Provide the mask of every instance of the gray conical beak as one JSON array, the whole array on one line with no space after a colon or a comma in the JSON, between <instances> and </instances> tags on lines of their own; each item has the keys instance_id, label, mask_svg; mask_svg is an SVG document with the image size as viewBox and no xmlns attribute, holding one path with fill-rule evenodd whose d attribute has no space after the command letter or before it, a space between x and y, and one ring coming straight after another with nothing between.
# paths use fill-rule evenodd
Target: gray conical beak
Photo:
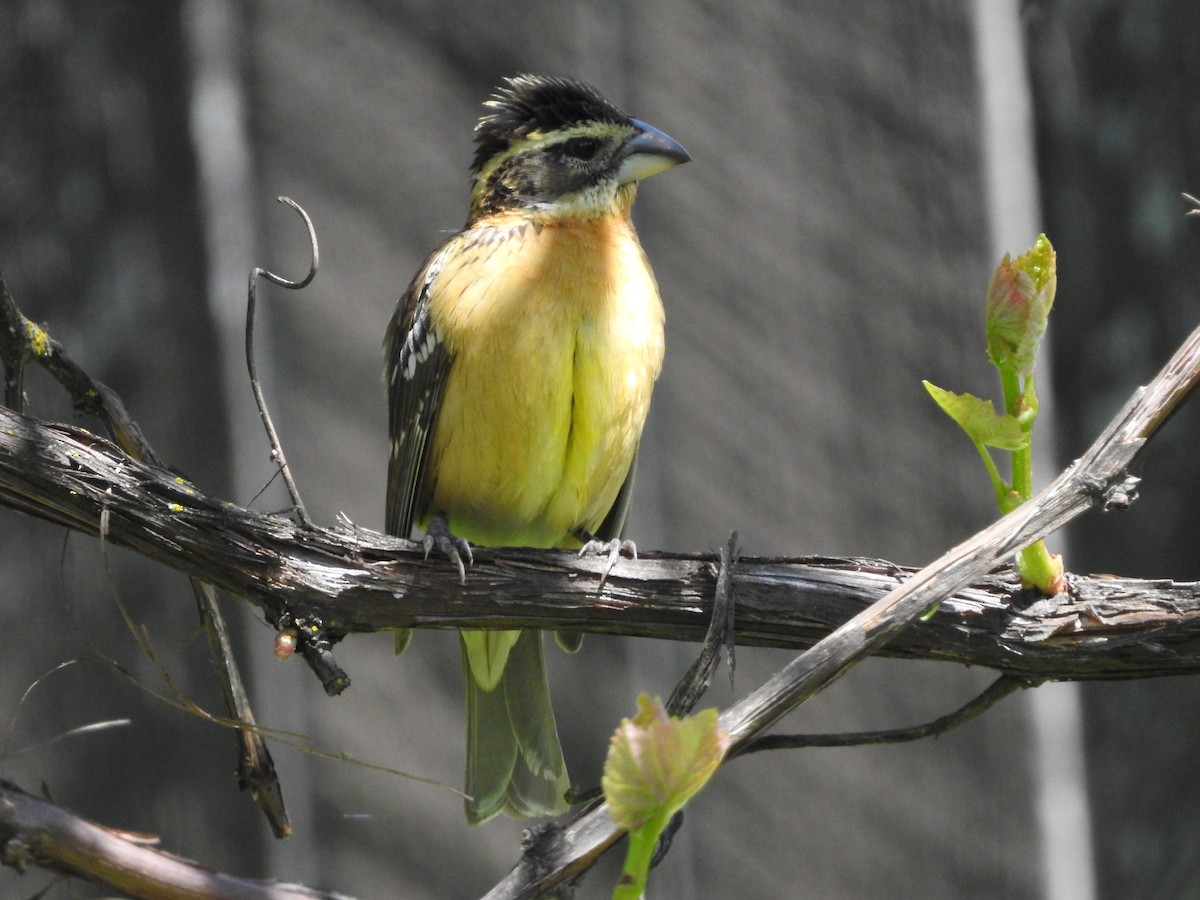
<instances>
[{"instance_id":1,"label":"gray conical beak","mask_svg":"<svg viewBox=\"0 0 1200 900\"><path fill-rule=\"evenodd\" d=\"M680 144L661 131L639 120L632 119L631 123L638 129L638 133L626 143L622 150L622 157L618 171L618 180L623 184L637 181L689 161L691 157Z\"/></svg>"}]
</instances>

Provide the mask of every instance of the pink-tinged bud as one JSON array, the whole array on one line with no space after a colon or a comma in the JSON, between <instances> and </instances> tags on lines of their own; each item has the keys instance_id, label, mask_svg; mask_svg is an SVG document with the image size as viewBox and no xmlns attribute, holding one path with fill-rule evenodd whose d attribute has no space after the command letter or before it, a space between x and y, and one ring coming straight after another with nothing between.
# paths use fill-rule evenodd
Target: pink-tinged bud
<instances>
[{"instance_id":1,"label":"pink-tinged bud","mask_svg":"<svg viewBox=\"0 0 1200 900\"><path fill-rule=\"evenodd\" d=\"M1046 235L1039 235L1031 249L1015 259L1006 254L994 272L988 290L986 306L987 352L994 365L1022 377L1032 376L1035 367L1037 350L1046 330L1048 317L1056 292L1056 254Z\"/></svg>"}]
</instances>

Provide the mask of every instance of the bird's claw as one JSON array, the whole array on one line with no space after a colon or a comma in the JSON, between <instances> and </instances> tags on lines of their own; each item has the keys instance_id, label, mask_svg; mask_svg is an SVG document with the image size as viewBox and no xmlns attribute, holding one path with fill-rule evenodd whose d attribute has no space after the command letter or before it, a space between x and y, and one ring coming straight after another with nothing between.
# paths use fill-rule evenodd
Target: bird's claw
<instances>
[{"instance_id":1,"label":"bird's claw","mask_svg":"<svg viewBox=\"0 0 1200 900\"><path fill-rule=\"evenodd\" d=\"M602 589L622 553L636 560L637 556L636 544L631 540L615 539L608 541L593 538L586 541L579 551L579 558L590 555L599 556L608 556L598 586Z\"/></svg>"},{"instance_id":2,"label":"bird's claw","mask_svg":"<svg viewBox=\"0 0 1200 900\"><path fill-rule=\"evenodd\" d=\"M444 519L437 515L430 523L423 538L424 557L427 559L434 548L456 565L461 583L465 585L465 565L473 565L473 553L468 541L452 534Z\"/></svg>"}]
</instances>

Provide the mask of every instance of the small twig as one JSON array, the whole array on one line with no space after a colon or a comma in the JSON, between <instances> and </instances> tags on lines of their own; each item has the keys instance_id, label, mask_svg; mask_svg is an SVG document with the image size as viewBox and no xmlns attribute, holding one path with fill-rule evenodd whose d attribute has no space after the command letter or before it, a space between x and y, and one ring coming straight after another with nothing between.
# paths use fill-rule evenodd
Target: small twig
<instances>
[{"instance_id":1,"label":"small twig","mask_svg":"<svg viewBox=\"0 0 1200 900\"><path fill-rule=\"evenodd\" d=\"M737 557L737 532L733 531L720 553L718 574L715 587L713 612L708 631L697 658L675 688L667 702L666 709L670 715L682 716L691 711L710 685L720 659L721 649L725 648L731 688L734 680L734 643L735 609L733 582L733 571Z\"/></svg>"},{"instance_id":2,"label":"small twig","mask_svg":"<svg viewBox=\"0 0 1200 900\"><path fill-rule=\"evenodd\" d=\"M894 744L914 741L938 736L974 719L1006 697L1019 690L1036 687L1038 682L1002 674L982 692L954 711L929 722L914 726L885 730L861 732L812 734L770 734L760 735L747 742L730 758L766 750Z\"/></svg>"},{"instance_id":3,"label":"small twig","mask_svg":"<svg viewBox=\"0 0 1200 900\"><path fill-rule=\"evenodd\" d=\"M61 344L52 337L46 329L26 317L19 308L0 276L0 354L5 368L6 406L18 412L23 412L25 400L23 393L24 367L35 361L49 372L68 393L76 410L98 418L115 441L132 457L159 466L165 465L153 451L138 425L133 421L120 398L112 389L92 377L66 354Z\"/></svg>"},{"instance_id":4,"label":"small twig","mask_svg":"<svg viewBox=\"0 0 1200 900\"><path fill-rule=\"evenodd\" d=\"M217 669L227 711L231 719L245 723L248 727L238 727L239 749L238 779L240 787L248 790L265 814L276 838L287 838L293 833L278 776L266 742L256 728L256 720L239 669L233 656L228 630L218 604L214 587L193 577L191 583L196 597L201 623L209 640L210 651Z\"/></svg>"},{"instance_id":5,"label":"small twig","mask_svg":"<svg viewBox=\"0 0 1200 900\"><path fill-rule=\"evenodd\" d=\"M330 696L336 696L350 686L351 679L337 663L331 651L333 644L342 639L343 634L333 632L319 616L309 615L298 615L285 610L281 615L270 617L275 628L279 630L294 629L299 642L298 647L307 664L319 678L326 693Z\"/></svg>"},{"instance_id":6,"label":"small twig","mask_svg":"<svg viewBox=\"0 0 1200 900\"><path fill-rule=\"evenodd\" d=\"M307 286L316 275L319 259L319 250L316 234L310 218L303 208L290 198L280 196L278 200L296 210L303 219L309 234L311 247L310 268L306 277L298 282L289 281L261 267L252 268L249 278L245 341L247 366L251 386L260 415L271 445L271 457L278 467L293 503L294 510L301 523L307 527L313 527L292 476L277 433L268 410L256 369L253 344L257 281L261 277L276 285L292 290L300 290Z\"/></svg>"},{"instance_id":7,"label":"small twig","mask_svg":"<svg viewBox=\"0 0 1200 900\"><path fill-rule=\"evenodd\" d=\"M2 279L0 277L0 314L3 318L0 328L0 358L3 362L5 387L4 402L7 407L18 412L24 412L24 370L33 357L33 344L30 339L32 323L21 314Z\"/></svg>"}]
</instances>

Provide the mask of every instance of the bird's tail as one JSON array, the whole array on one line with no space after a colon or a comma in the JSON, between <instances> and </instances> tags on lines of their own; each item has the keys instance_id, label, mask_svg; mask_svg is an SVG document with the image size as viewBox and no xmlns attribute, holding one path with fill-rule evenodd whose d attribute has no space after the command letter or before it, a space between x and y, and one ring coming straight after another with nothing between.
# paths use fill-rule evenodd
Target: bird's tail
<instances>
[{"instance_id":1,"label":"bird's tail","mask_svg":"<svg viewBox=\"0 0 1200 900\"><path fill-rule=\"evenodd\" d=\"M544 664L541 632L524 630L512 645L502 674L492 691L484 690L473 676L464 651L464 671L467 697L466 816L472 824L481 823L501 812L515 818L557 815L567 810L565 796L570 784L557 731ZM464 643L482 638L482 633L462 632Z\"/></svg>"}]
</instances>

